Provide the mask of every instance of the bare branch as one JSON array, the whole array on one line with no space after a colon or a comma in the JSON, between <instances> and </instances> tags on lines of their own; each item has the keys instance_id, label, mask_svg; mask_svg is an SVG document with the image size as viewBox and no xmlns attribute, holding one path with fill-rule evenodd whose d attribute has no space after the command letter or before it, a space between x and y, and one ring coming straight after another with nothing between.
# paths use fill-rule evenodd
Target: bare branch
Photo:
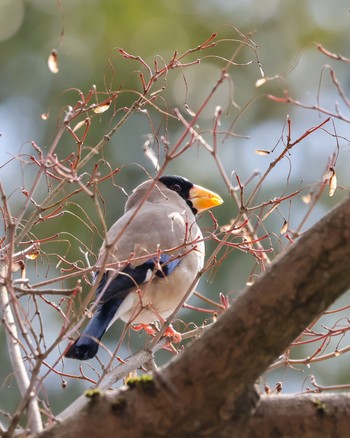
<instances>
[{"instance_id":1,"label":"bare branch","mask_svg":"<svg viewBox=\"0 0 350 438\"><path fill-rule=\"evenodd\" d=\"M9 355L18 386L22 397L26 396L28 388L31 386L31 382L24 364L19 343L18 341L19 337L17 330L17 326L13 315L7 290L4 284L0 290L0 298L1 318L4 322L6 329L6 333ZM39 433L43 428L38 401L36 394L33 391L28 400L24 400L24 403L28 404L28 421L30 429L33 433ZM2 280L6 278L6 272L5 261L0 261L0 277ZM17 423L13 423L14 428ZM11 433L10 428L7 433Z\"/></svg>"},{"instance_id":2,"label":"bare branch","mask_svg":"<svg viewBox=\"0 0 350 438\"><path fill-rule=\"evenodd\" d=\"M350 259L350 200L347 200L302 236L298 241L285 255L269 266L265 274L241 295L211 329L160 372L156 372L148 387L141 384L132 388L95 396L93 407L89 405L78 414L42 435L47 437L73 436L78 430L82 434L95 430L107 436L114 430L123 430L124 437L145 435L156 436L197 436L209 430L214 437L226 429L228 419L237 427L249 424L256 401L251 389L255 381L272 361L279 356L306 326L350 286L350 275L348 267ZM116 410L113 414L108 404L112 404ZM242 417L237 413L243 410L247 417ZM81 414L85 419L82 426ZM93 416L90 409L96 409ZM175 408L177 415L172 416Z\"/></svg>"}]
</instances>

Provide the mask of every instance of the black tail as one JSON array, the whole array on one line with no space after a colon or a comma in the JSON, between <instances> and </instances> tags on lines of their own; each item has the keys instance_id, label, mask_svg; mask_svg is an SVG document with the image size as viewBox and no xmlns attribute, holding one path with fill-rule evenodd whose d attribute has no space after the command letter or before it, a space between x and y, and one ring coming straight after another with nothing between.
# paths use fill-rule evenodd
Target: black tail
<instances>
[{"instance_id":1,"label":"black tail","mask_svg":"<svg viewBox=\"0 0 350 438\"><path fill-rule=\"evenodd\" d=\"M118 275L110 281L109 276L109 271L105 272L96 290L96 296L103 294L103 300L101 299L95 314L80 337L64 352L64 357L82 360L87 360L93 358L96 354L103 336L119 307L129 292L131 288L135 287L135 283L140 284L144 282L149 271L153 272L155 265L155 261L151 259L133 269L128 265L122 271L124 275ZM156 272L156 276L167 276L179 262L178 259L166 264L162 270ZM164 255L166 258L163 262L168 262L169 257ZM99 274L97 270L96 276Z\"/></svg>"},{"instance_id":2,"label":"black tail","mask_svg":"<svg viewBox=\"0 0 350 438\"><path fill-rule=\"evenodd\" d=\"M102 338L114 316L120 304L120 300L110 300L99 307L81 335L64 353L64 357L82 360L87 360L92 358L96 355Z\"/></svg>"}]
</instances>

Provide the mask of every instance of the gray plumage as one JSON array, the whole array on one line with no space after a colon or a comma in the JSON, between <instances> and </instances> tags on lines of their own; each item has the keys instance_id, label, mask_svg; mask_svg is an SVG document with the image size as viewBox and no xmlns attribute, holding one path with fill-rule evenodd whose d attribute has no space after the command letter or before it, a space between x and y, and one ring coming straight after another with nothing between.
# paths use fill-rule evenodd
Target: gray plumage
<instances>
[{"instance_id":1,"label":"gray plumage","mask_svg":"<svg viewBox=\"0 0 350 438\"><path fill-rule=\"evenodd\" d=\"M101 277L97 272L104 272L96 291L96 311L83 333L65 352L65 356L84 360L93 357L97 352L100 340L109 326L118 318L127 323L147 325L156 321L163 321L174 312L190 289L194 290L198 273L203 268L205 252L203 237L194 217L196 213L223 203L221 198L214 193L193 184L184 178L176 176L161 177L155 186L151 179L139 185L127 200L124 214L109 230L103 243L96 264L97 278Z\"/></svg>"}]
</instances>

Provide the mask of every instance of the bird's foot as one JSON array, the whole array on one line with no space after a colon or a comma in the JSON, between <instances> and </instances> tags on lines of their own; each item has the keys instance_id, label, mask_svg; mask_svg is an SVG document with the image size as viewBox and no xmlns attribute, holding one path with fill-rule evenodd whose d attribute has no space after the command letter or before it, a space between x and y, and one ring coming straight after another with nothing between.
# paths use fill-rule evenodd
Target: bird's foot
<instances>
[{"instance_id":1,"label":"bird's foot","mask_svg":"<svg viewBox=\"0 0 350 438\"><path fill-rule=\"evenodd\" d=\"M180 332L175 331L171 325L169 325L166 329L164 333L164 337L170 337L172 338L172 342L176 343L180 343L182 340L182 336Z\"/></svg>"},{"instance_id":2,"label":"bird's foot","mask_svg":"<svg viewBox=\"0 0 350 438\"><path fill-rule=\"evenodd\" d=\"M165 330L163 337L167 337L172 338L171 342L175 343L179 343L183 340L182 339L181 333L178 332L174 330L172 326L170 324ZM154 337L157 331L152 325L142 324L132 324L131 327L133 330L138 331L143 330L148 334Z\"/></svg>"},{"instance_id":3,"label":"bird's foot","mask_svg":"<svg viewBox=\"0 0 350 438\"><path fill-rule=\"evenodd\" d=\"M136 331L144 330L146 333L152 336L155 336L156 332L156 331L151 325L143 324L133 324L132 326L131 324L131 328Z\"/></svg>"}]
</instances>

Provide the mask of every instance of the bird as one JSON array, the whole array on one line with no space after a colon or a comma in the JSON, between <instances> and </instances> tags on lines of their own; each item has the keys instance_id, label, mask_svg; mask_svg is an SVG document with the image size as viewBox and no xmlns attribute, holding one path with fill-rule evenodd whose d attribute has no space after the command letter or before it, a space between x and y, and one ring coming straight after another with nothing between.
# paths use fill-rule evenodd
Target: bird
<instances>
[{"instance_id":1,"label":"bird","mask_svg":"<svg viewBox=\"0 0 350 438\"><path fill-rule=\"evenodd\" d=\"M75 341L68 346L63 354L67 358L86 360L91 359L97 354L103 335L116 319L120 319L136 329L144 328L146 332L149 325L158 322L164 322L175 310L189 292L190 287L194 290L198 281L198 274L204 266L205 247L201 231L196 222L196 215L206 210L222 204L223 200L218 194L194 184L184 177L176 175L165 175L156 180L148 179L136 187L126 201L124 214L110 228L102 245L95 265L94 280L96 284L95 311L83 332ZM174 334L168 326L169 334Z\"/></svg>"}]
</instances>

